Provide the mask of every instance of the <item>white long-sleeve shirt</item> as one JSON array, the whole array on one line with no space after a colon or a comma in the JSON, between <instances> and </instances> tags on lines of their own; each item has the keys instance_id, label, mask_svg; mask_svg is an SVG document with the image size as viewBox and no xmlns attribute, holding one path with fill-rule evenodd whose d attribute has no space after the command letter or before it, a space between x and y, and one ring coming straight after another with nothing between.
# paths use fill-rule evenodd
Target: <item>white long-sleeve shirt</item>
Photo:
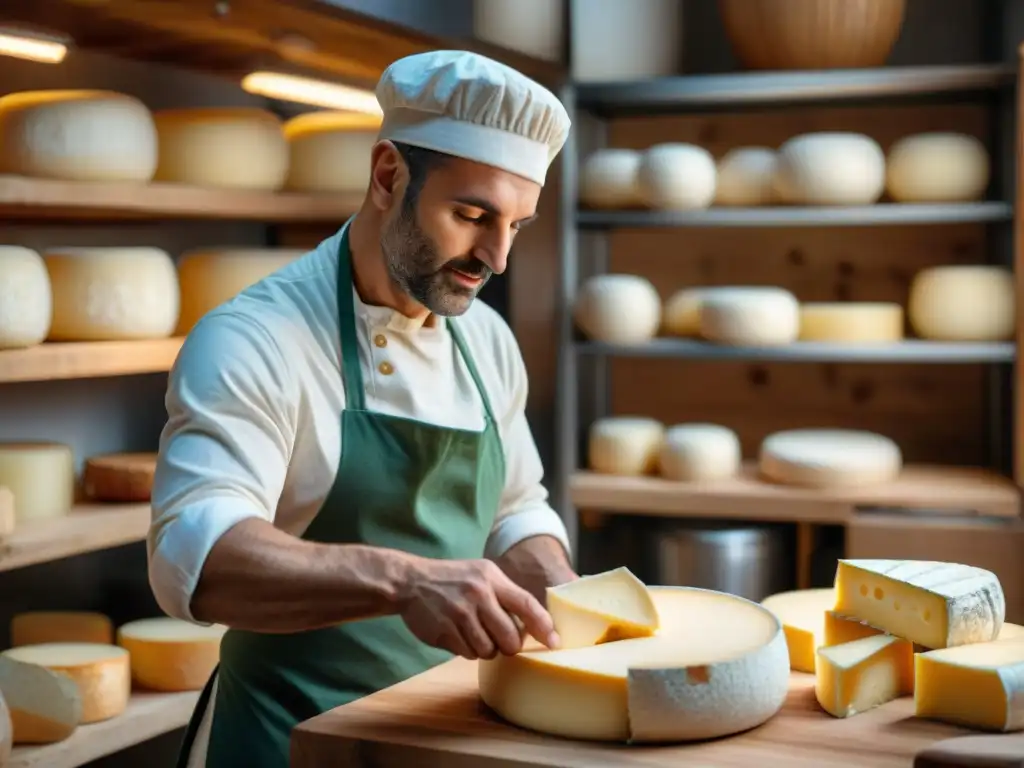
<instances>
[{"instance_id":1,"label":"white long-sleeve shirt","mask_svg":"<svg viewBox=\"0 0 1024 768\"><path fill-rule=\"evenodd\" d=\"M304 256L205 316L189 335L170 375L166 403L169 418L161 436L160 455L152 496L152 522L148 538L150 583L160 607L170 615L195 622L189 606L205 560L218 539L240 521L257 516L294 535L301 535L318 512L334 481L341 451L341 416L346 400L340 369L339 323L336 298L338 233ZM441 316L430 327L386 307L365 305L353 290L367 409L455 428L479 430L484 428L484 406ZM528 378L517 342L502 317L479 300L457 321L489 395L506 458L506 480L497 517L484 554L495 558L520 541L536 535L553 535L570 551L564 524L548 503L541 462L525 417Z\"/></svg>"}]
</instances>

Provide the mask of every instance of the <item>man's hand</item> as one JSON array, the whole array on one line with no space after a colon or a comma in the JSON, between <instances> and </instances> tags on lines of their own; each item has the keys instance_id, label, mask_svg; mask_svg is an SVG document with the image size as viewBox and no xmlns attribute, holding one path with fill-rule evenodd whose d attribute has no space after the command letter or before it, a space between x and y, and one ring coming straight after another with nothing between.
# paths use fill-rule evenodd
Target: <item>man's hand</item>
<instances>
[{"instance_id":1,"label":"man's hand","mask_svg":"<svg viewBox=\"0 0 1024 768\"><path fill-rule=\"evenodd\" d=\"M562 544L555 538L545 535L540 535L523 540L511 548L497 560L499 567L517 584L528 591L542 604L546 604L546 588L578 579L571 565Z\"/></svg>"}]
</instances>

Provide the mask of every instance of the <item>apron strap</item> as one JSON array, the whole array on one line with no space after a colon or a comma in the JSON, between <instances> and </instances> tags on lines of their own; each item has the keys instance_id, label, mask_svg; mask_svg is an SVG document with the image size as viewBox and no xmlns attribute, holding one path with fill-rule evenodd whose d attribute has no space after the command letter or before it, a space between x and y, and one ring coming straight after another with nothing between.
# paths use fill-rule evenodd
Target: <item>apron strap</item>
<instances>
[{"instance_id":1,"label":"apron strap","mask_svg":"<svg viewBox=\"0 0 1024 768\"><path fill-rule=\"evenodd\" d=\"M482 399L487 419L493 424L497 426L497 420L494 415L488 394L473 358L461 332L453 318L447 318L447 324L457 348L462 357Z\"/></svg>"},{"instance_id":2,"label":"apron strap","mask_svg":"<svg viewBox=\"0 0 1024 768\"><path fill-rule=\"evenodd\" d=\"M359 350L353 294L354 289L349 241L349 231L350 219L345 225L339 241L338 252L337 299L339 322L339 335L341 351L341 370L345 391L347 407L356 410L365 410L365 394L359 356Z\"/></svg>"}]
</instances>

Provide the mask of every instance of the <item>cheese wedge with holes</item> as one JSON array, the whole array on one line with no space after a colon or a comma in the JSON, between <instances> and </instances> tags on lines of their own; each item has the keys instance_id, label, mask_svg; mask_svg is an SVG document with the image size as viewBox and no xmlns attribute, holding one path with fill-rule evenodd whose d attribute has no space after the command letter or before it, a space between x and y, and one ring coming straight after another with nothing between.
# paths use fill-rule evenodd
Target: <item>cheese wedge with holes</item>
<instances>
[{"instance_id":1,"label":"cheese wedge with holes","mask_svg":"<svg viewBox=\"0 0 1024 768\"><path fill-rule=\"evenodd\" d=\"M761 604L776 615L782 624L788 649L791 669L798 671L815 672L816 650L824 643L825 621L825 612L835 604L835 592L833 588L789 591L772 595L764 599Z\"/></svg>"},{"instance_id":2,"label":"cheese wedge with holes","mask_svg":"<svg viewBox=\"0 0 1024 768\"><path fill-rule=\"evenodd\" d=\"M114 636L113 625L110 619L103 614L92 612L60 611L37 611L17 614L12 618L10 627L11 645L15 647L51 643L89 643L112 644Z\"/></svg>"},{"instance_id":3,"label":"cheese wedge with holes","mask_svg":"<svg viewBox=\"0 0 1024 768\"><path fill-rule=\"evenodd\" d=\"M856 619L844 616L832 610L826 610L824 618L824 637L823 646L833 646L885 633L880 630Z\"/></svg>"},{"instance_id":4,"label":"cheese wedge with holes","mask_svg":"<svg viewBox=\"0 0 1024 768\"><path fill-rule=\"evenodd\" d=\"M834 609L840 614L854 618L929 649L935 649L993 640L998 636L1005 618L1005 597L998 577L991 572L977 567L955 563L917 560L839 560L836 576L837 601Z\"/></svg>"},{"instance_id":5,"label":"cheese wedge with holes","mask_svg":"<svg viewBox=\"0 0 1024 768\"><path fill-rule=\"evenodd\" d=\"M43 744L61 741L71 735L82 721L83 701L77 685L67 676L36 665L15 660L4 654L0 654L0 690L9 710L15 744Z\"/></svg>"},{"instance_id":6,"label":"cheese wedge with holes","mask_svg":"<svg viewBox=\"0 0 1024 768\"><path fill-rule=\"evenodd\" d=\"M169 617L160 617L129 622L118 629L118 644L130 653L133 680L140 685L151 690L171 692L203 689L219 662L220 644L227 627L217 625L201 626Z\"/></svg>"},{"instance_id":7,"label":"cheese wedge with holes","mask_svg":"<svg viewBox=\"0 0 1024 768\"><path fill-rule=\"evenodd\" d=\"M789 687L789 661L782 626L774 614L756 603L725 593L685 587L649 587L659 618L659 626L654 636L628 639L589 647L550 650L533 643L515 656L501 656L478 663L480 694L485 704L507 721L524 728L557 736L594 741L677 742L718 737L753 728L774 716L784 703Z\"/></svg>"},{"instance_id":8,"label":"cheese wedge with holes","mask_svg":"<svg viewBox=\"0 0 1024 768\"><path fill-rule=\"evenodd\" d=\"M560 648L576 648L596 645L617 640L653 635L659 624L658 612L647 588L628 568L621 567L607 572L583 577L577 580L547 589L547 607L561 641Z\"/></svg>"},{"instance_id":9,"label":"cheese wedge with holes","mask_svg":"<svg viewBox=\"0 0 1024 768\"><path fill-rule=\"evenodd\" d=\"M914 691L914 653L912 643L890 635L876 635L833 646L818 648L815 688L816 698L823 709L834 717L845 718L864 712Z\"/></svg>"}]
</instances>

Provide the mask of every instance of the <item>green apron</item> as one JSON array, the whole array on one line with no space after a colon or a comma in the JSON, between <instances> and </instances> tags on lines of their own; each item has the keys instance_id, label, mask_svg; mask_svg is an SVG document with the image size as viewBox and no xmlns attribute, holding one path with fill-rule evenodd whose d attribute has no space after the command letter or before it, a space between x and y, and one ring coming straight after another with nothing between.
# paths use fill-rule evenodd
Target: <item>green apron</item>
<instances>
[{"instance_id":1,"label":"green apron","mask_svg":"<svg viewBox=\"0 0 1024 768\"><path fill-rule=\"evenodd\" d=\"M505 480L504 456L495 418L479 374L455 321L447 320L455 348L478 389L486 419L483 432L448 428L367 410L359 358L347 224L339 240L337 289L341 348L341 372L348 404L341 416L342 450L334 484L303 538L318 542L373 545L440 559L473 559L481 557L498 508ZM205 768L287 768L291 731L300 722L407 679L451 658L450 654L420 642L396 615L288 635L229 630L222 641L220 665L204 690L188 728L178 765L185 766L215 678L218 682ZM450 396L448 392L436 392L438 399Z\"/></svg>"}]
</instances>

